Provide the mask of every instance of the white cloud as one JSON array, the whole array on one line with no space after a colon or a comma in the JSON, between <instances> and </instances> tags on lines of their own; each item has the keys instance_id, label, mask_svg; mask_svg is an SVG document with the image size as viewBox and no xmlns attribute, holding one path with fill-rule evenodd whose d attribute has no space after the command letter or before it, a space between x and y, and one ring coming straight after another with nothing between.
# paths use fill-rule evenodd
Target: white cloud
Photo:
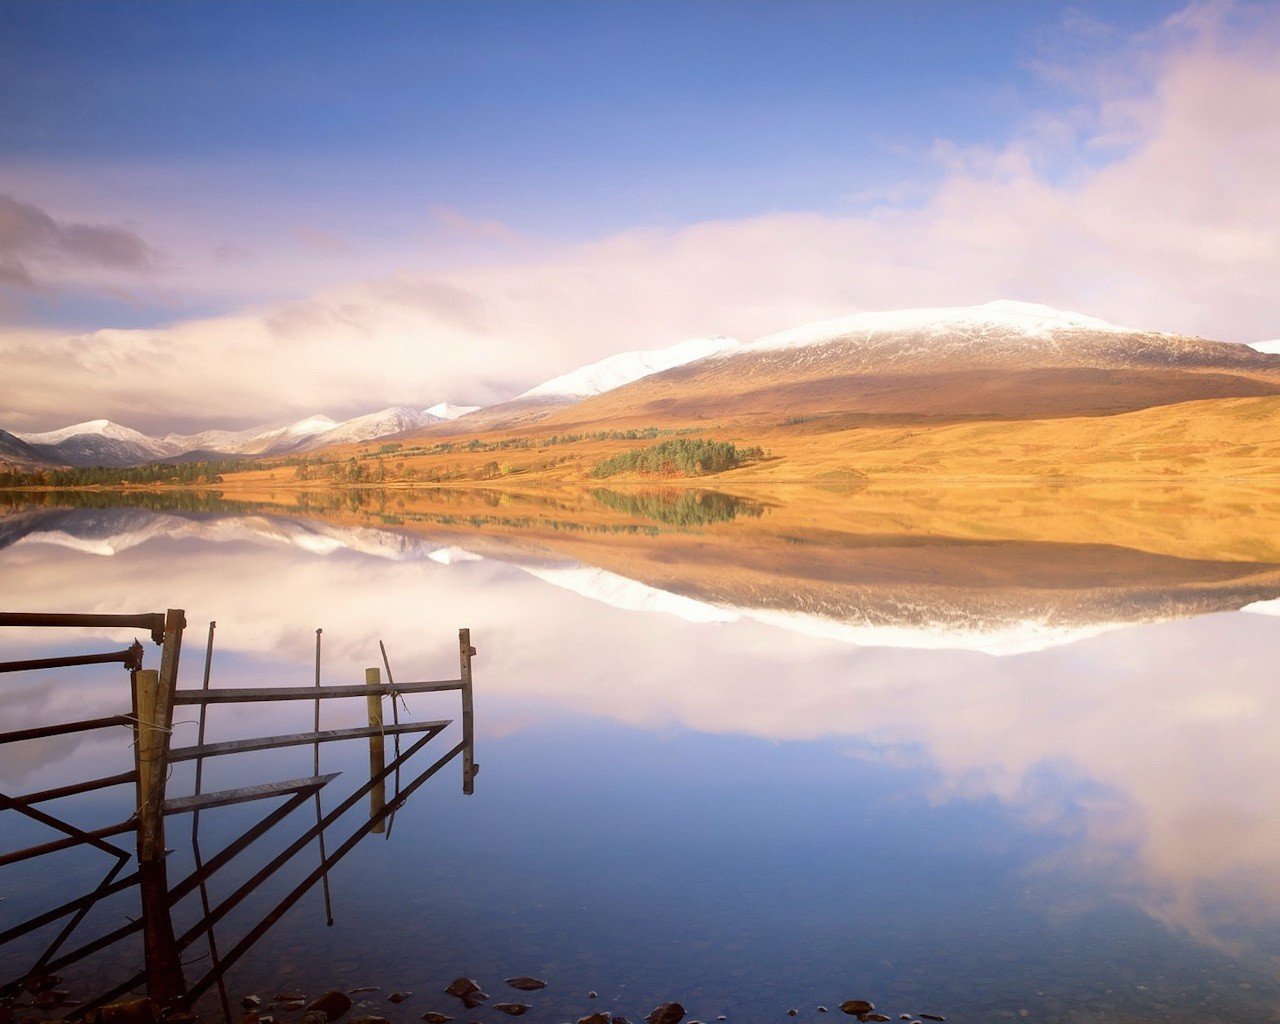
<instances>
[{"instance_id":1,"label":"white cloud","mask_svg":"<svg viewBox=\"0 0 1280 1024\"><path fill-rule=\"evenodd\" d=\"M940 140L928 172L945 171L922 202L902 183L890 184L872 211L846 217L787 211L667 229L639 229L506 263L401 274L325 290L300 301L149 330L104 330L73 338L31 330L0 335L6 377L0 423L37 428L92 413L140 426L214 417L246 420L323 411L337 416L391 403L488 402L511 396L538 381L614 352L718 333L744 338L859 309L982 302L1000 296L1043 302L1137 325L1240 341L1275 335L1274 282L1280 274L1280 66L1280 11L1217 4L1193 6L1150 33L1102 46L1104 60L1041 60L1041 70L1072 90L1058 110L1043 110L1009 144L996 151L964 150ZM503 226L435 211L440 228L493 241L515 238ZM1069 26L1073 33L1102 31L1086 24Z\"/></svg>"}]
</instances>

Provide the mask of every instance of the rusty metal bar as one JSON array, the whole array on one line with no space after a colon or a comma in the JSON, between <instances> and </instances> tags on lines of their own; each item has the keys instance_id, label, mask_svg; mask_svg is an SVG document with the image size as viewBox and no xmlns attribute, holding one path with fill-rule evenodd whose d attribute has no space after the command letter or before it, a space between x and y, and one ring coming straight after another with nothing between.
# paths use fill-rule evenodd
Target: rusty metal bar
<instances>
[{"instance_id":1,"label":"rusty metal bar","mask_svg":"<svg viewBox=\"0 0 1280 1024\"><path fill-rule=\"evenodd\" d=\"M474 779L479 769L474 756L474 720L471 659L477 652L470 642L470 629L462 628L458 632L460 657L462 702L462 721L464 750L463 765L463 791L465 795L472 795L474 791Z\"/></svg>"},{"instance_id":2,"label":"rusty metal bar","mask_svg":"<svg viewBox=\"0 0 1280 1024\"><path fill-rule=\"evenodd\" d=\"M96 845L100 841L132 831L135 827L135 821L132 819L109 826L83 832L83 836L72 836L5 854L0 856L0 868L16 863L68 849L84 844Z\"/></svg>"},{"instance_id":3,"label":"rusty metal bar","mask_svg":"<svg viewBox=\"0 0 1280 1024\"><path fill-rule=\"evenodd\" d=\"M112 776L107 776L85 782L77 783L36 792L17 798L29 805L55 800L137 781L136 771L132 770Z\"/></svg>"},{"instance_id":4,"label":"rusty metal bar","mask_svg":"<svg viewBox=\"0 0 1280 1024\"><path fill-rule=\"evenodd\" d=\"M45 658L0 662L0 673L6 673L103 664L119 663L130 669L140 668L142 661L142 645L135 641L132 645L119 651L94 654L62 656Z\"/></svg>"},{"instance_id":5,"label":"rusty metal bar","mask_svg":"<svg viewBox=\"0 0 1280 1024\"><path fill-rule=\"evenodd\" d=\"M317 735L313 744L313 769L315 774L319 774L320 760L320 748L318 736L320 729L320 698L318 694L321 688L321 646L322 628L316 628L316 639L314 675L314 684L317 695L314 701L313 733ZM321 793L317 790L314 795L314 808L316 823L319 830L317 839L320 861L322 866L327 858L325 833L322 821L323 815ZM323 901L327 927L332 927L334 923L329 879L326 871L323 878Z\"/></svg>"},{"instance_id":6,"label":"rusty metal bar","mask_svg":"<svg viewBox=\"0 0 1280 1024\"><path fill-rule=\"evenodd\" d=\"M215 807L227 806L286 795L302 791L310 792L322 788L340 774L336 772L326 775L301 777L227 790L212 792L166 800L162 807L165 815L190 813Z\"/></svg>"},{"instance_id":7,"label":"rusty metal bar","mask_svg":"<svg viewBox=\"0 0 1280 1024\"><path fill-rule=\"evenodd\" d=\"M104 841L107 836L120 833L106 830L85 831L45 812L26 805L13 797L0 793L0 810L11 809L66 834L68 838L57 842L59 849L82 844L88 844L118 859L127 860L129 856L126 851ZM24 849L0 858L0 865L28 859L43 847L37 846Z\"/></svg>"},{"instance_id":8,"label":"rusty metal bar","mask_svg":"<svg viewBox=\"0 0 1280 1024\"><path fill-rule=\"evenodd\" d=\"M356 727L327 730L317 733L308 732L226 741L199 746L172 748L169 761L175 762L282 747L365 738L375 735L408 733L432 730L439 732L451 724L450 720L431 721L379 728L371 727Z\"/></svg>"},{"instance_id":9,"label":"rusty metal bar","mask_svg":"<svg viewBox=\"0 0 1280 1024\"><path fill-rule=\"evenodd\" d=\"M393 691L391 699L393 726L389 731L393 738L394 757L399 757L401 751L399 709L399 704L403 701L403 697ZM384 667L386 671L388 683L394 688L394 678L390 665L384 642L380 638L379 646ZM395 816L393 812L387 820L386 837L390 841L395 821ZM394 787L397 798L401 790L401 779L400 770L396 769Z\"/></svg>"},{"instance_id":10,"label":"rusty metal bar","mask_svg":"<svg viewBox=\"0 0 1280 1024\"><path fill-rule=\"evenodd\" d=\"M161 613L127 614L30 613L0 612L0 627L95 627L147 629L150 633L152 640L158 644L164 640L165 615Z\"/></svg>"},{"instance_id":11,"label":"rusty metal bar","mask_svg":"<svg viewBox=\"0 0 1280 1024\"><path fill-rule=\"evenodd\" d=\"M332 685L321 687L276 687L216 688L205 691L190 690L177 692L175 702L178 706L214 703L258 702L292 700L308 700L356 697L364 697L373 692L382 694L443 692L463 689L463 680L453 680L401 683L394 686L383 684L375 689L364 685Z\"/></svg>"},{"instance_id":12,"label":"rusty metal bar","mask_svg":"<svg viewBox=\"0 0 1280 1024\"><path fill-rule=\"evenodd\" d=\"M134 725L132 717L121 715L115 715L101 718L0 733L0 744L64 735L120 725L130 726Z\"/></svg>"},{"instance_id":13,"label":"rusty metal bar","mask_svg":"<svg viewBox=\"0 0 1280 1024\"><path fill-rule=\"evenodd\" d=\"M199 872L205 867L199 841L200 811L197 807L192 816L191 837L194 871ZM207 691L210 685L216 621L209 622L201 690ZM229 996L224 979L218 978L218 993L225 1024L233 1024ZM207 930L207 944L211 963L216 966L221 962L214 929L211 925ZM205 742L208 706L203 704L199 707L198 722L197 746L203 746ZM211 908L207 882L202 878L198 885L202 915L207 916ZM202 794L203 757L196 757L194 795Z\"/></svg>"}]
</instances>

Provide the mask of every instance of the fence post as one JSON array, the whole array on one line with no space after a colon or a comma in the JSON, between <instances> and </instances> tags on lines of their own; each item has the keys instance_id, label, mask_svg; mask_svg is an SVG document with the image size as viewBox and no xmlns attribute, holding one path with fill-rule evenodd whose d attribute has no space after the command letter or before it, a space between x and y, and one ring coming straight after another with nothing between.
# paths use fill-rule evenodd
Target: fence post
<instances>
[{"instance_id":1,"label":"fence post","mask_svg":"<svg viewBox=\"0 0 1280 1024\"><path fill-rule=\"evenodd\" d=\"M474 778L479 768L475 761L474 750L474 732L472 674L471 659L476 653L476 649L470 645L470 628L461 628L459 634L460 672L462 701L463 751L463 793L470 796L474 791Z\"/></svg>"},{"instance_id":2,"label":"fence post","mask_svg":"<svg viewBox=\"0 0 1280 1024\"><path fill-rule=\"evenodd\" d=\"M185 615L179 608L166 611L160 670L140 670L134 674L137 721L136 765L138 774L137 847L143 920L144 955L148 966L148 995L156 1002L166 1007L185 994L186 988L171 921L165 851L164 806L174 702Z\"/></svg>"},{"instance_id":3,"label":"fence post","mask_svg":"<svg viewBox=\"0 0 1280 1024\"><path fill-rule=\"evenodd\" d=\"M385 770L385 743L382 731L383 727L382 696L380 692L373 691L367 694L368 723L371 730L377 730L369 736L370 778L375 778ZM370 816L378 819L372 830L377 834L384 834L386 826L385 818L380 817L385 807L386 786L385 780L370 791ZM381 687L380 670L375 667L365 669L365 685L371 687Z\"/></svg>"}]
</instances>

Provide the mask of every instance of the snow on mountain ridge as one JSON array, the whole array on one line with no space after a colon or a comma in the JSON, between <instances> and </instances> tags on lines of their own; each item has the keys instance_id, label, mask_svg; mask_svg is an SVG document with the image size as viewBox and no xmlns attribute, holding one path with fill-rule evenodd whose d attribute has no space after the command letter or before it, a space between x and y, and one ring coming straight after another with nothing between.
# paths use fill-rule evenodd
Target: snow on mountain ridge
<instances>
[{"instance_id":1,"label":"snow on mountain ridge","mask_svg":"<svg viewBox=\"0 0 1280 1024\"><path fill-rule=\"evenodd\" d=\"M75 437L92 435L115 441L133 444L164 454L172 454L172 445L165 441L153 438L131 428L125 427L108 419L94 419L51 431L36 433L18 433L14 435L30 444L43 445L56 445Z\"/></svg>"},{"instance_id":2,"label":"snow on mountain ridge","mask_svg":"<svg viewBox=\"0 0 1280 1024\"><path fill-rule=\"evenodd\" d=\"M845 317L813 323L759 338L743 346L746 351L798 348L830 341L850 335L906 332L937 335L959 332L983 334L992 331L1011 332L1029 339L1051 340L1058 331L1088 331L1122 334L1133 329L1082 314L1058 310L1048 306L1011 300L996 300L982 305L962 307L944 307L862 312Z\"/></svg>"},{"instance_id":3,"label":"snow on mountain ridge","mask_svg":"<svg viewBox=\"0 0 1280 1024\"><path fill-rule=\"evenodd\" d=\"M543 398L574 399L591 397L620 387L656 373L739 348L741 343L731 338L716 336L708 338L693 338L663 349L624 352L578 368L566 374L553 378L522 393L517 399Z\"/></svg>"},{"instance_id":4,"label":"snow on mountain ridge","mask_svg":"<svg viewBox=\"0 0 1280 1024\"><path fill-rule=\"evenodd\" d=\"M352 443L380 438L400 433L440 421L439 417L427 411L398 406L356 417L332 426L324 431L317 431L317 436L303 443L300 448L305 449L323 444Z\"/></svg>"}]
</instances>

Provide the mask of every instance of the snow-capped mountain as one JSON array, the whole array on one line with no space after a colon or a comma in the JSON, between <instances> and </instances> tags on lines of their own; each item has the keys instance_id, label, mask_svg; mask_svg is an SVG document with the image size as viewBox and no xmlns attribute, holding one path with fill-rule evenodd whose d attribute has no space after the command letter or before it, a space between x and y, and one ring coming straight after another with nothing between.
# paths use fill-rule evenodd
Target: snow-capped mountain
<instances>
[{"instance_id":1,"label":"snow-capped mountain","mask_svg":"<svg viewBox=\"0 0 1280 1024\"><path fill-rule=\"evenodd\" d=\"M1280 339L1264 341L1251 344L1249 347L1259 352L1270 354L1280 354Z\"/></svg>"},{"instance_id":2,"label":"snow-capped mountain","mask_svg":"<svg viewBox=\"0 0 1280 1024\"><path fill-rule=\"evenodd\" d=\"M370 441L444 421L444 417L431 412L404 407L392 407L339 422L320 414L299 420L235 430L213 429L186 435L173 433L158 439L105 419L88 421L49 432L11 435L0 432L0 457L23 463L40 462L81 467L97 466L122 467L156 461L242 455L276 455L309 451L325 445Z\"/></svg>"},{"instance_id":3,"label":"snow-capped mountain","mask_svg":"<svg viewBox=\"0 0 1280 1024\"><path fill-rule=\"evenodd\" d=\"M522 393L516 400L531 399L576 400L604 393L653 374L680 366L708 356L738 348L741 344L734 339L718 336L707 338L693 338L663 349L645 350L621 353L584 366L563 375L553 378Z\"/></svg>"},{"instance_id":4,"label":"snow-capped mountain","mask_svg":"<svg viewBox=\"0 0 1280 1024\"><path fill-rule=\"evenodd\" d=\"M249 455L272 454L295 450L308 442L328 433L342 425L326 416L316 415L298 421L254 427L238 431L209 430L189 435L170 434L163 440L173 445L181 452L202 452Z\"/></svg>"},{"instance_id":5,"label":"snow-capped mountain","mask_svg":"<svg viewBox=\"0 0 1280 1024\"><path fill-rule=\"evenodd\" d=\"M180 453L180 447L168 441L154 438L106 419L94 419L56 430L38 433L25 433L14 435L54 461L75 466L99 466L120 467L168 458Z\"/></svg>"},{"instance_id":6,"label":"snow-capped mountain","mask_svg":"<svg viewBox=\"0 0 1280 1024\"><path fill-rule=\"evenodd\" d=\"M870 312L798 327L710 354L671 370L657 372L581 402L571 409L574 422L755 416L775 419L839 415L1004 417L1055 416L1117 412L1201 399L1280 394L1280 359L1247 346L1135 329L1040 305L1001 300L977 306Z\"/></svg>"},{"instance_id":7,"label":"snow-capped mountain","mask_svg":"<svg viewBox=\"0 0 1280 1024\"><path fill-rule=\"evenodd\" d=\"M293 450L305 450L324 445L362 442L405 432L439 421L441 418L429 412L403 407L392 407L350 419L323 431L319 430L303 439Z\"/></svg>"},{"instance_id":8,"label":"snow-capped mountain","mask_svg":"<svg viewBox=\"0 0 1280 1024\"><path fill-rule=\"evenodd\" d=\"M588 364L532 387L511 400L470 413L464 425L469 429L480 430L506 428L545 419L561 410L651 376L721 353L732 351L741 345L729 337L691 338L666 348L625 352Z\"/></svg>"},{"instance_id":9,"label":"snow-capped mountain","mask_svg":"<svg viewBox=\"0 0 1280 1024\"><path fill-rule=\"evenodd\" d=\"M477 411L482 407L478 406L466 406L456 405L446 402L440 402L424 411L431 416L446 420L453 420Z\"/></svg>"}]
</instances>

